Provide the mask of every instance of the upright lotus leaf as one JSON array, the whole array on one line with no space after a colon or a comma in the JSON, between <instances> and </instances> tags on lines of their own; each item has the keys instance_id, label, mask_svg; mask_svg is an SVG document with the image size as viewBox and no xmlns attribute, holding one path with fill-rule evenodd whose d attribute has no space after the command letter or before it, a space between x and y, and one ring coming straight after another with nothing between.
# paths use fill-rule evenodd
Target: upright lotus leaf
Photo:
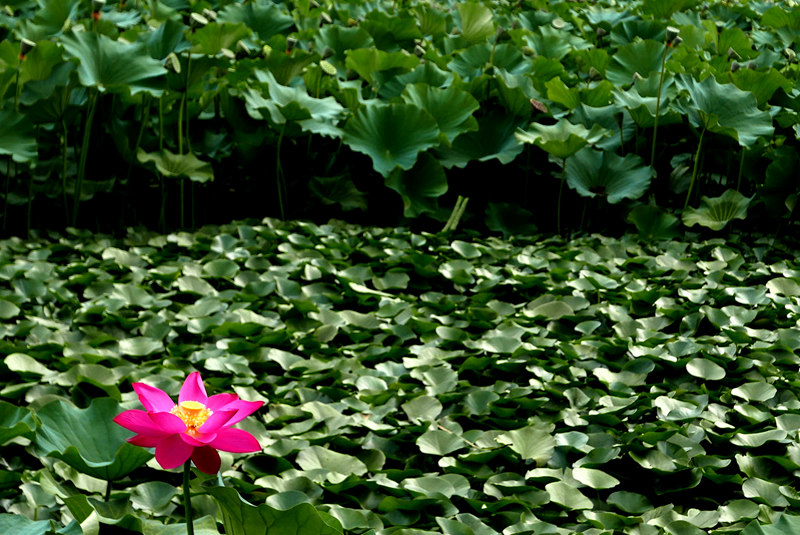
<instances>
[{"instance_id":1,"label":"upright lotus leaf","mask_svg":"<svg viewBox=\"0 0 800 535\"><path fill-rule=\"evenodd\" d=\"M527 120L501 110L493 110L478 119L478 130L462 134L455 139L450 147L444 147L437 151L440 161L446 168L455 167L463 168L471 161L487 161L493 159L497 159L503 164L511 163L522 151L524 146L515 137L516 130Z\"/></svg>"},{"instance_id":2,"label":"upright lotus leaf","mask_svg":"<svg viewBox=\"0 0 800 535\"><path fill-rule=\"evenodd\" d=\"M318 511L311 503L300 503L285 510L277 509L264 504L255 506L243 500L237 491L232 488L218 486L208 488L208 492L215 500L219 506L221 511L226 534L233 535L264 535L273 534L310 535L341 535L343 531L341 524L329 514Z\"/></svg>"},{"instance_id":3,"label":"upright lotus leaf","mask_svg":"<svg viewBox=\"0 0 800 535\"><path fill-rule=\"evenodd\" d=\"M90 32L74 32L62 38L62 43L68 54L79 59L78 76L82 85L89 87L95 87L102 91L112 90L117 91L130 88L131 93L153 90L139 84L145 80L164 75L166 71L161 62L149 56L144 43L127 44L120 41L115 41L103 35Z\"/></svg>"},{"instance_id":4,"label":"upright lotus leaf","mask_svg":"<svg viewBox=\"0 0 800 535\"><path fill-rule=\"evenodd\" d=\"M146 449L126 443L126 439L133 435L113 422L113 418L121 412L118 402L110 398L99 398L93 400L87 409L79 409L67 401L57 400L47 404L37 411L35 415L41 424L36 433L35 444L39 454L58 458L80 472L107 481L120 479L152 458L152 454Z\"/></svg>"},{"instance_id":5,"label":"upright lotus leaf","mask_svg":"<svg viewBox=\"0 0 800 535\"><path fill-rule=\"evenodd\" d=\"M732 83L741 90L752 93L755 96L758 106L762 106L767 103L776 91L781 88L788 93L792 91L793 83L774 68L771 68L766 71L762 71L749 69L740 69L729 74Z\"/></svg>"},{"instance_id":6,"label":"upright lotus leaf","mask_svg":"<svg viewBox=\"0 0 800 535\"><path fill-rule=\"evenodd\" d=\"M452 72L443 70L432 62L422 62L411 71L384 80L380 87L379 96L387 100L400 96L407 86L420 83L428 85L435 88L444 88L448 87L453 83L454 75Z\"/></svg>"},{"instance_id":7,"label":"upright lotus leaf","mask_svg":"<svg viewBox=\"0 0 800 535\"><path fill-rule=\"evenodd\" d=\"M532 123L527 130L518 129L515 135L520 142L534 144L552 156L563 159L571 156L586 146L597 142L608 132L599 125L593 125L590 130L579 124L574 124L563 118L553 125L543 125L539 123Z\"/></svg>"},{"instance_id":8,"label":"upright lotus leaf","mask_svg":"<svg viewBox=\"0 0 800 535\"><path fill-rule=\"evenodd\" d=\"M623 199L636 199L645 193L654 174L653 168L645 165L642 159L634 154L627 154L623 157L611 152L601 151L586 147L567 160L565 171L568 185L581 195L587 197L604 196L610 204L615 204Z\"/></svg>"},{"instance_id":9,"label":"upright lotus leaf","mask_svg":"<svg viewBox=\"0 0 800 535\"><path fill-rule=\"evenodd\" d=\"M165 21L155 30L146 34L146 47L151 57L162 61L172 52L179 53L183 52L191 47L191 45L185 36L187 28L180 20L169 19Z\"/></svg>"},{"instance_id":10,"label":"upright lotus leaf","mask_svg":"<svg viewBox=\"0 0 800 535\"><path fill-rule=\"evenodd\" d=\"M686 226L692 226L696 224L715 230L721 230L726 224L735 219L745 219L748 207L753 197L748 198L737 191L729 188L720 196L715 198L701 197L701 206L697 208L687 208L682 215L682 220Z\"/></svg>"},{"instance_id":11,"label":"upright lotus leaf","mask_svg":"<svg viewBox=\"0 0 800 535\"><path fill-rule=\"evenodd\" d=\"M665 212L658 207L653 205L642 205L634 207L627 217L627 221L633 223L636 227L640 237L647 240L662 239L671 239L679 235L678 228L679 222L677 217Z\"/></svg>"},{"instance_id":12,"label":"upright lotus leaf","mask_svg":"<svg viewBox=\"0 0 800 535\"><path fill-rule=\"evenodd\" d=\"M428 112L414 105L405 103L374 103L370 102L357 110L344 126L343 142L353 150L366 154L372 158L374 169L386 178L395 167L407 170L413 168L419 153L438 144L440 134L436 121Z\"/></svg>"},{"instance_id":13,"label":"upright lotus leaf","mask_svg":"<svg viewBox=\"0 0 800 535\"><path fill-rule=\"evenodd\" d=\"M474 97L465 91L454 86L443 88L432 87L428 84L420 83L421 84L408 85L402 95L403 100L427 111L436 121L448 145L459 135L465 132L478 130L478 123L472 114L479 109L479 103Z\"/></svg>"},{"instance_id":14,"label":"upright lotus leaf","mask_svg":"<svg viewBox=\"0 0 800 535\"><path fill-rule=\"evenodd\" d=\"M771 523L767 524L763 524L758 520L754 520L748 524L746 528L740 533L743 535L792 535L800 533L800 516L790 515L782 513L778 513Z\"/></svg>"},{"instance_id":15,"label":"upright lotus leaf","mask_svg":"<svg viewBox=\"0 0 800 535\"><path fill-rule=\"evenodd\" d=\"M641 127L648 128L653 127L655 123L656 108L658 103L657 89L651 92L649 83L652 79L658 84L659 74L654 72L648 79L638 81L629 90L623 90L617 89L614 93L614 102L620 107L625 109L636 124ZM665 76L663 85L659 110L659 116L658 125L663 126L682 122L682 116L671 104L677 94L677 89L674 83L675 79L671 76Z\"/></svg>"},{"instance_id":16,"label":"upright lotus leaf","mask_svg":"<svg viewBox=\"0 0 800 535\"><path fill-rule=\"evenodd\" d=\"M555 28L551 25L539 27L536 31L525 37L530 47L535 51L537 55L557 60L561 60L573 50L590 48L590 44L585 40L565 30Z\"/></svg>"},{"instance_id":17,"label":"upright lotus leaf","mask_svg":"<svg viewBox=\"0 0 800 535\"><path fill-rule=\"evenodd\" d=\"M530 76L524 75L517 75L511 74L503 70L498 70L494 77L494 90L496 91L498 100L504 108L514 115L523 118L530 118L532 110L532 99L538 100L542 97L533 86L533 82Z\"/></svg>"},{"instance_id":18,"label":"upright lotus leaf","mask_svg":"<svg viewBox=\"0 0 800 535\"><path fill-rule=\"evenodd\" d=\"M386 51L411 50L414 46L415 40L420 40L423 36L418 27L416 18L404 10L389 14L376 10L372 10L360 25L371 35L377 48Z\"/></svg>"},{"instance_id":19,"label":"upright lotus leaf","mask_svg":"<svg viewBox=\"0 0 800 535\"><path fill-rule=\"evenodd\" d=\"M375 85L380 79L377 74L393 75L409 71L418 66L419 60L416 56L401 52L386 52L373 48L362 48L348 51L345 63L346 67L354 71L371 85Z\"/></svg>"},{"instance_id":20,"label":"upright lotus leaf","mask_svg":"<svg viewBox=\"0 0 800 535\"><path fill-rule=\"evenodd\" d=\"M643 0L642 5L642 12L652 15L655 20L669 20L674 13L681 11L689 7L693 7L697 2L697 0Z\"/></svg>"},{"instance_id":21,"label":"upright lotus leaf","mask_svg":"<svg viewBox=\"0 0 800 535\"><path fill-rule=\"evenodd\" d=\"M486 72L489 67L495 67L506 71L512 74L525 74L531 72L531 61L524 56L515 45L504 43L495 46L485 43L474 45L457 54L452 61L448 64L448 68L467 81L477 77Z\"/></svg>"},{"instance_id":22,"label":"upright lotus leaf","mask_svg":"<svg viewBox=\"0 0 800 535\"><path fill-rule=\"evenodd\" d=\"M39 81L47 79L51 74L55 67L64 63L62 56L62 51L56 44L49 41L38 42L36 47L27 54L25 61L21 62L19 84L25 84L31 81Z\"/></svg>"},{"instance_id":23,"label":"upright lotus leaf","mask_svg":"<svg viewBox=\"0 0 800 535\"><path fill-rule=\"evenodd\" d=\"M68 25L67 21L76 19L81 2L80 0L38 0L39 7L36 11L32 19L24 19L20 21L16 31L19 36L35 41L41 40L60 35Z\"/></svg>"},{"instance_id":24,"label":"upright lotus leaf","mask_svg":"<svg viewBox=\"0 0 800 535\"><path fill-rule=\"evenodd\" d=\"M327 49L333 54L325 59L337 68L338 73L344 73L346 68L345 63L347 56L347 51L356 49L365 48L372 46L374 42L370 34L363 28L359 26L351 27L346 27L338 25L325 25L316 32L314 36L314 45L316 50L322 51Z\"/></svg>"},{"instance_id":25,"label":"upright lotus leaf","mask_svg":"<svg viewBox=\"0 0 800 535\"><path fill-rule=\"evenodd\" d=\"M211 164L198 159L193 153L183 154L176 154L166 149L149 153L139 149L137 156L138 161L142 163L153 162L160 173L168 177L186 177L195 182L206 182L214 179L214 173Z\"/></svg>"},{"instance_id":26,"label":"upright lotus leaf","mask_svg":"<svg viewBox=\"0 0 800 535\"><path fill-rule=\"evenodd\" d=\"M259 68L266 68L273 74L277 82L284 85L292 85L294 80L298 77L302 76L308 66L318 60L319 56L296 47L286 54L288 45L286 36L279 34L273 37L269 42L272 52L267 55L263 60L256 60Z\"/></svg>"},{"instance_id":27,"label":"upright lotus leaf","mask_svg":"<svg viewBox=\"0 0 800 535\"><path fill-rule=\"evenodd\" d=\"M620 86L628 86L634 82L634 74L638 73L641 77L648 77L651 73L660 71L665 45L661 42L650 40L643 40L624 45L611 55L611 60L606 70L606 77L614 84Z\"/></svg>"},{"instance_id":28,"label":"upright lotus leaf","mask_svg":"<svg viewBox=\"0 0 800 535\"><path fill-rule=\"evenodd\" d=\"M461 33L464 38L471 43L483 43L490 37L495 34L495 28L493 20L493 12L489 7L477 2L466 2L456 4L460 17L460 21Z\"/></svg>"},{"instance_id":29,"label":"upright lotus leaf","mask_svg":"<svg viewBox=\"0 0 800 535\"><path fill-rule=\"evenodd\" d=\"M253 31L243 23L212 22L196 30L189 35L189 39L192 44L191 52L197 54L212 56L219 54L222 49L235 50L237 42L250 36Z\"/></svg>"},{"instance_id":30,"label":"upright lotus leaf","mask_svg":"<svg viewBox=\"0 0 800 535\"><path fill-rule=\"evenodd\" d=\"M386 181L386 185L400 194L403 200L404 210L404 217L414 218L426 213L439 215L438 198L446 193L448 189L447 177L439 161L428 153L422 153L415 164L410 170L395 169Z\"/></svg>"},{"instance_id":31,"label":"upright lotus leaf","mask_svg":"<svg viewBox=\"0 0 800 535\"><path fill-rule=\"evenodd\" d=\"M290 87L279 84L275 79L271 72L263 70L254 71L254 77L267 85L269 98L265 99L258 96L251 90L244 93L249 106L267 109L273 122L277 124L282 124L288 121L298 121L303 130L314 133L334 137L338 137L342 134L336 125L344 112L344 108L331 96L320 99L309 96L305 89L300 86Z\"/></svg>"},{"instance_id":32,"label":"upright lotus leaf","mask_svg":"<svg viewBox=\"0 0 800 535\"><path fill-rule=\"evenodd\" d=\"M576 108L581 104L580 91L577 87L567 87L565 83L559 77L555 77L544 84L547 89L547 98L552 101L563 106L568 110Z\"/></svg>"},{"instance_id":33,"label":"upright lotus leaf","mask_svg":"<svg viewBox=\"0 0 800 535\"><path fill-rule=\"evenodd\" d=\"M283 32L294 25L294 19L285 11L284 4L278 4L268 0L258 0L244 4L230 4L226 6L218 13L217 21L231 23L242 23L265 41L274 35Z\"/></svg>"},{"instance_id":34,"label":"upright lotus leaf","mask_svg":"<svg viewBox=\"0 0 800 535\"><path fill-rule=\"evenodd\" d=\"M4 401L0 401L0 446L12 439L18 437L24 437L32 440L34 434L35 424L30 409L13 405Z\"/></svg>"},{"instance_id":35,"label":"upright lotus leaf","mask_svg":"<svg viewBox=\"0 0 800 535\"><path fill-rule=\"evenodd\" d=\"M676 106L686 114L694 126L732 137L743 147L752 147L760 137L770 137L774 131L770 112L758 110L756 99L752 93L742 91L732 84L720 84L710 76L699 82L688 76L681 75L678 80L679 86L688 93L688 100L676 102Z\"/></svg>"},{"instance_id":36,"label":"upright lotus leaf","mask_svg":"<svg viewBox=\"0 0 800 535\"><path fill-rule=\"evenodd\" d=\"M34 126L30 119L24 115L18 113L11 109L0 110L0 155L10 155L14 161L22 163L37 159L37 145L34 130Z\"/></svg>"}]
</instances>

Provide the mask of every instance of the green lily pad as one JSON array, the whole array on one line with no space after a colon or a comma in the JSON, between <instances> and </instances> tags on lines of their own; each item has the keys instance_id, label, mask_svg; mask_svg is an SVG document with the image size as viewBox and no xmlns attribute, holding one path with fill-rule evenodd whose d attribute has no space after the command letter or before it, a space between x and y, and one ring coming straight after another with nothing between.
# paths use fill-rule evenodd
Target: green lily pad
<instances>
[{"instance_id":1,"label":"green lily pad","mask_svg":"<svg viewBox=\"0 0 800 535\"><path fill-rule=\"evenodd\" d=\"M506 444L524 460L534 460L538 466L543 465L549 461L554 451L556 445L556 441L552 434L546 429L540 426L529 426L514 430L502 434L497 437L497 443Z\"/></svg>"},{"instance_id":2,"label":"green lily pad","mask_svg":"<svg viewBox=\"0 0 800 535\"><path fill-rule=\"evenodd\" d=\"M80 409L65 401L57 400L47 404L36 412L36 418L42 423L35 436L36 449L40 454L58 458L80 472L107 481L120 479L152 458L152 454L146 449L126 443L126 439L132 436L131 432L113 422L113 418L121 412L118 402L109 398L99 398L92 401L88 408Z\"/></svg>"}]
</instances>

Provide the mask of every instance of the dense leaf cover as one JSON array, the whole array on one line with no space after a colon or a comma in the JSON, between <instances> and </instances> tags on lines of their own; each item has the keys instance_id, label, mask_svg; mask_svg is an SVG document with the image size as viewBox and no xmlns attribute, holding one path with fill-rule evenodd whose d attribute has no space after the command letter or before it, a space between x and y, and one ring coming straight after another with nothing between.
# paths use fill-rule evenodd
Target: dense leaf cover
<instances>
[{"instance_id":1,"label":"dense leaf cover","mask_svg":"<svg viewBox=\"0 0 800 535\"><path fill-rule=\"evenodd\" d=\"M800 31L800 8L787 2L698 0L568 2L556 0L492 1L240 0L108 0L13 0L0 13L0 169L4 176L2 230L98 225L115 232L135 223L165 230L251 217L310 218L348 217L386 225L408 218L427 230L449 220L476 228L498 228L496 214L511 202L522 223L510 230L579 228L607 232L633 222L643 237L667 218L719 231L741 216L773 228L775 219L792 221L800 184L797 180L800 96L796 45ZM725 203L733 191L741 195L738 210L697 217L718 199ZM465 211L458 198L472 199Z\"/></svg>"},{"instance_id":2,"label":"dense leaf cover","mask_svg":"<svg viewBox=\"0 0 800 535\"><path fill-rule=\"evenodd\" d=\"M143 381L175 395L189 371L202 371L209 393L231 392L267 405L240 425L262 442L262 453L223 455L221 477L196 475L193 486L198 533L216 533L223 519L228 533L260 533L264 526L306 526L308 533L444 534L587 533L772 533L797 527L800 409L798 302L800 274L795 253L771 248L767 241L669 241L650 246L631 238L580 237L570 241L532 236L504 241L467 234L452 237L340 224L282 223L265 219L166 235L132 232L123 240L77 232L33 241L6 240L0 249L1 376L0 395L0 509L0 527L37 533L97 533L101 526L141 533L181 532L180 474L160 470L145 449L123 444L125 431L110 422L114 414L139 405L129 383Z\"/></svg>"}]
</instances>

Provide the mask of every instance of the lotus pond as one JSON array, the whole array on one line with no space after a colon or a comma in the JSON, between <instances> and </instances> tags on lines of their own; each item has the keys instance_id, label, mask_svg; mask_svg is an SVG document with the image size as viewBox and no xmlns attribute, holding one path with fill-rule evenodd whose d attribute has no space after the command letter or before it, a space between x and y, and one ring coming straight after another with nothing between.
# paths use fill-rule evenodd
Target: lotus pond
<instances>
[{"instance_id":1,"label":"lotus pond","mask_svg":"<svg viewBox=\"0 0 800 535\"><path fill-rule=\"evenodd\" d=\"M283 223L265 219L164 235L132 231L122 240L77 231L30 240L6 239L0 248L0 313L3 319L0 399L0 533L185 533L179 470L161 470L148 449L125 443L132 434L111 422L124 409L141 408L130 383L143 381L175 396L189 372L200 371L210 394L230 392L265 405L239 425L260 440L261 452L222 455L219 475L192 474L196 534L323 533L421 534L614 533L793 533L800 525L800 449L799 310L800 270L794 253L758 239L672 241L648 244L631 237L517 238L504 241L465 233L449 236L339 224Z\"/></svg>"}]
</instances>

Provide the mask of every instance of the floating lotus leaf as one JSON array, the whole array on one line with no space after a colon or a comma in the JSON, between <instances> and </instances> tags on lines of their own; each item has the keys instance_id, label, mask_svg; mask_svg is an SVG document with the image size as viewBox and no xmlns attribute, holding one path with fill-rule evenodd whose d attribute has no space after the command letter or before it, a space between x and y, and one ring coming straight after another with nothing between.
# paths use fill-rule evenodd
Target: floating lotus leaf
<instances>
[{"instance_id":1,"label":"floating lotus leaf","mask_svg":"<svg viewBox=\"0 0 800 535\"><path fill-rule=\"evenodd\" d=\"M225 531L228 535L266 535L274 533L283 533L295 535L340 535L343 531L340 523L330 515L319 511L309 503L300 503L286 510L276 509L265 504L254 506L242 499L235 489L223 487L209 487L208 491L220 507Z\"/></svg>"},{"instance_id":2,"label":"floating lotus leaf","mask_svg":"<svg viewBox=\"0 0 800 535\"><path fill-rule=\"evenodd\" d=\"M694 78L682 75L678 81L680 87L688 93L689 97L687 101L676 103L694 126L732 137L743 147L752 147L760 137L770 137L774 131L771 115L766 111L758 110L755 95L741 90L732 84L720 84L710 76L698 83Z\"/></svg>"},{"instance_id":3,"label":"floating lotus leaf","mask_svg":"<svg viewBox=\"0 0 800 535\"><path fill-rule=\"evenodd\" d=\"M636 199L643 195L647 189L654 174L654 170L649 166L644 165L643 160L638 156L630 153L623 157L610 152L599 151L587 147L577 153L566 161L566 176L568 185L581 195L586 197L603 196L609 203L614 204L624 199Z\"/></svg>"},{"instance_id":4,"label":"floating lotus leaf","mask_svg":"<svg viewBox=\"0 0 800 535\"><path fill-rule=\"evenodd\" d=\"M158 170L165 176L172 177L186 177L196 182L206 182L214 179L214 174L213 169L210 163L204 162L191 153L187 154L176 154L166 149L149 153L139 149L137 156L138 161L142 163L153 162Z\"/></svg>"},{"instance_id":5,"label":"floating lotus leaf","mask_svg":"<svg viewBox=\"0 0 800 535\"><path fill-rule=\"evenodd\" d=\"M702 197L700 208L687 208L683 213L682 218L685 225L690 226L697 224L715 230L720 230L731 221L735 219L745 219L748 207L753 197L747 198L736 190L728 189L721 196L714 198Z\"/></svg>"},{"instance_id":6,"label":"floating lotus leaf","mask_svg":"<svg viewBox=\"0 0 800 535\"><path fill-rule=\"evenodd\" d=\"M61 459L79 472L107 481L120 479L152 458L152 454L146 449L129 444L125 441L133 434L116 424L112 420L121 410L117 401L109 398L94 399L88 408L80 409L65 401L59 400L47 404L36 412L36 418L42 423L35 436L36 449L42 454Z\"/></svg>"},{"instance_id":7,"label":"floating lotus leaf","mask_svg":"<svg viewBox=\"0 0 800 535\"><path fill-rule=\"evenodd\" d=\"M419 153L439 143L439 130L435 119L427 112L411 104L397 104L371 103L360 108L347 122L344 127L343 142L353 150L366 154L372 158L374 169L386 177L397 167L408 170L414 166Z\"/></svg>"}]
</instances>

